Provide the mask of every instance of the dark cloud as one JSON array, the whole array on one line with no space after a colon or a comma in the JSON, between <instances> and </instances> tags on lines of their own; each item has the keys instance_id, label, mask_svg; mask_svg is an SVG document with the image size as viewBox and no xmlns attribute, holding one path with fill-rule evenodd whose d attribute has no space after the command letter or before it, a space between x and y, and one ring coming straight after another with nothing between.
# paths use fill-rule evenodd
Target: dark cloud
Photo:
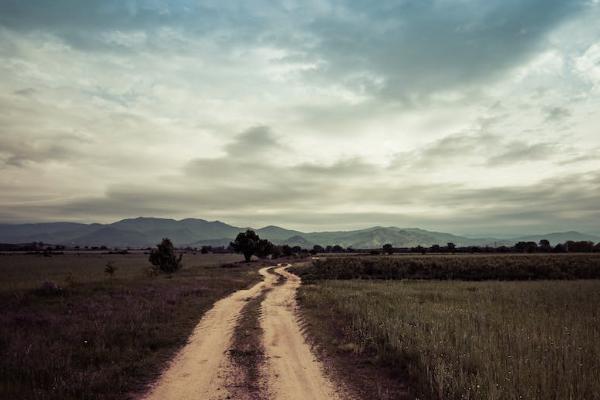
<instances>
[{"instance_id":1,"label":"dark cloud","mask_svg":"<svg viewBox=\"0 0 600 400\"><path fill-rule=\"evenodd\" d=\"M565 107L549 107L544 110L546 115L546 121L561 121L571 116L571 113L569 109Z\"/></svg>"},{"instance_id":2,"label":"dark cloud","mask_svg":"<svg viewBox=\"0 0 600 400\"><path fill-rule=\"evenodd\" d=\"M23 96L27 97L32 96L37 93L37 90L33 88L26 88L18 90L17 90L13 92L15 95Z\"/></svg>"},{"instance_id":3,"label":"dark cloud","mask_svg":"<svg viewBox=\"0 0 600 400\"><path fill-rule=\"evenodd\" d=\"M458 133L447 136L430 143L414 151L398 154L392 165L392 169L398 168L412 170L429 170L444 165L452 166L454 162L469 163L473 166L480 166L493 167L521 163L548 160L558 153L560 146L554 143L545 142L531 143L519 140L513 140L497 134L481 133Z\"/></svg>"},{"instance_id":4,"label":"dark cloud","mask_svg":"<svg viewBox=\"0 0 600 400\"><path fill-rule=\"evenodd\" d=\"M260 156L272 151L282 150L283 146L278 141L276 137L268 126L257 126L248 129L236 137L235 141L225 146L225 150L230 157L249 157Z\"/></svg>"},{"instance_id":5,"label":"dark cloud","mask_svg":"<svg viewBox=\"0 0 600 400\"><path fill-rule=\"evenodd\" d=\"M490 166L494 166L526 162L545 160L549 159L557 153L557 146L549 143L537 143L531 144L520 141L514 141L503 146L500 153L489 158L486 163Z\"/></svg>"},{"instance_id":6,"label":"dark cloud","mask_svg":"<svg viewBox=\"0 0 600 400\"><path fill-rule=\"evenodd\" d=\"M5 166L20 167L24 167L31 163L42 163L52 161L63 162L77 158L78 154L78 147L87 142L85 139L77 135L69 134L63 134L55 135L50 138L37 138L27 141L20 140L8 134L4 134L0 129L0 170L2 167L1 161Z\"/></svg>"},{"instance_id":7,"label":"dark cloud","mask_svg":"<svg viewBox=\"0 0 600 400\"><path fill-rule=\"evenodd\" d=\"M452 1L435 1L408 0L404 1L348 1L340 3L345 12L316 19L310 26L319 40L318 51L327 58L331 77L352 80L357 71L370 72L383 77L386 81L380 93L388 98L399 98L408 97L482 80L486 81L518 63L538 49L538 45L546 33L562 21L583 9L587 2L560 0L492 1L470 2L468 7Z\"/></svg>"},{"instance_id":8,"label":"dark cloud","mask_svg":"<svg viewBox=\"0 0 600 400\"><path fill-rule=\"evenodd\" d=\"M162 46L155 34L165 27L176 29L189 38L200 38L208 35L224 49L245 48L250 45L282 47L291 51L290 57L313 61L323 61L323 67L306 74L306 78L338 82L358 92L377 93L387 99L414 100L421 95L482 80L486 81L518 63L537 50L546 33L558 24L584 9L587 2L583 0L501 0L469 2L468 7L459 2L433 0L371 1L357 0L325 1L321 7L299 4L292 6L280 3L235 1L223 3L182 0L174 1L61 0L49 2L40 0L5 0L0 5L0 24L16 30L53 32L78 48L123 47L121 43L103 40L101 32L144 32L151 38L144 46Z\"/></svg>"}]
</instances>

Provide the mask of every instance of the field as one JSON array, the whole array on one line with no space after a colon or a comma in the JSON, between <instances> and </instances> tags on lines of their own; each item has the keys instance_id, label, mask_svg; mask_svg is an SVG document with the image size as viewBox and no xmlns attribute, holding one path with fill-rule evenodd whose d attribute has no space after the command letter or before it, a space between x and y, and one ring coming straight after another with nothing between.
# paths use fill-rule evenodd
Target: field
<instances>
[{"instance_id":1,"label":"field","mask_svg":"<svg viewBox=\"0 0 600 400\"><path fill-rule=\"evenodd\" d=\"M539 254L535 255L432 255L424 256L406 255L387 257L328 257L316 260L310 267L295 270L307 282L324 279L372 279L395 280L407 279L466 280L478 281L485 280L553 280L576 279L600 279L600 254L562 254L558 255Z\"/></svg>"},{"instance_id":2,"label":"field","mask_svg":"<svg viewBox=\"0 0 600 400\"><path fill-rule=\"evenodd\" d=\"M316 269L324 263L303 270L312 279L300 289L299 300L308 331L324 351L352 364L363 364L386 371L398 381L406 383L411 389L413 397L424 399L600 399L600 280L472 281L342 279L315 279ZM375 381L372 398L397 398ZM464 258L447 261L445 265L474 265L480 257ZM351 375L350 382L366 383L357 375L365 371L342 368L342 374ZM592 262L588 257L570 258L572 263L582 260L585 265ZM395 265L406 262L394 258L382 261ZM505 259L515 269L515 258L499 258L500 265ZM532 260L520 257L526 270ZM544 266L552 261L538 258ZM376 381L381 377L371 374L371 380ZM329 260L337 266L341 265L341 261ZM361 259L350 261L356 265ZM562 258L555 263L565 262Z\"/></svg>"},{"instance_id":3,"label":"field","mask_svg":"<svg viewBox=\"0 0 600 400\"><path fill-rule=\"evenodd\" d=\"M247 266L220 268L221 264L242 260L238 255L184 255L184 269L171 276L148 274L148 256L143 254L117 255L81 253L47 257L31 255L0 255L1 286L0 293L2 312L0 319L0 399L109 399L124 398L144 390L145 385L159 373L165 363L184 342L204 312L219 298L259 280L256 266ZM109 261L117 268L113 278L107 276L103 270Z\"/></svg>"}]
</instances>

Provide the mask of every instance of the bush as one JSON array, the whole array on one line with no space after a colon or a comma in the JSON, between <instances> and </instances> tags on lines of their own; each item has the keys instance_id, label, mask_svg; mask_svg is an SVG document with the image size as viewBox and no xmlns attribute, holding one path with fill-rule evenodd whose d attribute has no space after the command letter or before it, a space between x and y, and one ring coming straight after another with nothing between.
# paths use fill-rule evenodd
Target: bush
<instances>
[{"instance_id":1,"label":"bush","mask_svg":"<svg viewBox=\"0 0 600 400\"><path fill-rule=\"evenodd\" d=\"M181 254L177 258L173 244L169 238L164 238L161 243L157 245L157 248L152 250L149 259L150 263L160 270L161 272L168 273L172 273L178 271L182 266L182 259L183 255Z\"/></svg>"}]
</instances>

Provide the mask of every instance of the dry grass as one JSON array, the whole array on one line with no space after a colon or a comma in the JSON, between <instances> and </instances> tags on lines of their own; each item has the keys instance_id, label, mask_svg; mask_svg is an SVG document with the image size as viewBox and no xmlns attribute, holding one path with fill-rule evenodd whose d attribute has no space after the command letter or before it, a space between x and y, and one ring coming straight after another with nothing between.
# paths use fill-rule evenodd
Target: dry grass
<instances>
[{"instance_id":1,"label":"dry grass","mask_svg":"<svg viewBox=\"0 0 600 400\"><path fill-rule=\"evenodd\" d=\"M184 256L185 268L172 276L148 276L145 272L149 264L145 255L97 255L44 257L19 255L0 257L3 282L0 292L0 302L3 311L0 317L0 399L124 399L144 389L144 385L157 376L167 361L184 342L202 315L219 298L259 280L256 266L249 267L221 268L217 264L233 261L231 256L212 255ZM104 265L111 260L117 268L115 279L104 276ZM39 290L39 281L54 280L61 289Z\"/></svg>"},{"instance_id":2,"label":"dry grass","mask_svg":"<svg viewBox=\"0 0 600 400\"><path fill-rule=\"evenodd\" d=\"M476 282L364 281L326 281L301 287L299 298L305 314L335 320L342 333L341 347L409 378L418 397L424 399L570 399L600 399L600 281Z\"/></svg>"}]
</instances>

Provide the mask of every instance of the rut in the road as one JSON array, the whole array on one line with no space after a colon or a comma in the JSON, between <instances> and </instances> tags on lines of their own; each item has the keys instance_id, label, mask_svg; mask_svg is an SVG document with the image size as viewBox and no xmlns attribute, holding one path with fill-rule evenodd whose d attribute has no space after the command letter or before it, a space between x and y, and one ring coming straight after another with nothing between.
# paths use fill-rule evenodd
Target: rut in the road
<instances>
[{"instance_id":1,"label":"rut in the road","mask_svg":"<svg viewBox=\"0 0 600 400\"><path fill-rule=\"evenodd\" d=\"M264 345L267 358L266 372L270 399L285 400L324 400L341 398L335 387L324 374L322 366L313 355L301 332L296 313L296 292L301 280L296 276L286 271L286 266L274 270L286 278L285 283L270 290L262 304L262 319L261 323L264 333Z\"/></svg>"}]
</instances>

